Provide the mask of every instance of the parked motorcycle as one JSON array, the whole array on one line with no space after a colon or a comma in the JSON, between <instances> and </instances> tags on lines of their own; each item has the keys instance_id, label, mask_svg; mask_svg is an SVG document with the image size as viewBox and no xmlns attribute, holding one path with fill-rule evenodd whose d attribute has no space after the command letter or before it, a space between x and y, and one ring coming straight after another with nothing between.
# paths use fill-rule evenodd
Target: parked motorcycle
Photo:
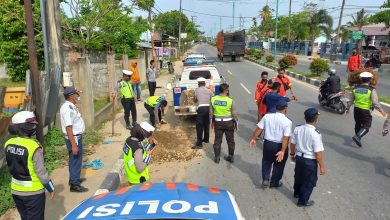
<instances>
[{"instance_id":1,"label":"parked motorcycle","mask_svg":"<svg viewBox=\"0 0 390 220\"><path fill-rule=\"evenodd\" d=\"M320 87L319 90L318 100L320 105L331 109L337 113L341 114L345 114L347 104L349 101L348 97L346 95L346 91L342 90L336 93L328 95L327 97L323 97L323 92L327 89L322 82Z\"/></svg>"},{"instance_id":2,"label":"parked motorcycle","mask_svg":"<svg viewBox=\"0 0 390 220\"><path fill-rule=\"evenodd\" d=\"M174 72L174 70L172 62L169 61L168 64L168 70L170 74L173 74Z\"/></svg>"}]
</instances>

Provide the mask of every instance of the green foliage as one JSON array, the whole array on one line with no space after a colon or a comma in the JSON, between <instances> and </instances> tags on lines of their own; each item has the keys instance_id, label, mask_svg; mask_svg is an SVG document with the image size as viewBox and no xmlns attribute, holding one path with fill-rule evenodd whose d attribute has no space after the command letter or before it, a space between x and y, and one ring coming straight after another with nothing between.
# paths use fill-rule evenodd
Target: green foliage
<instances>
[{"instance_id":1,"label":"green foliage","mask_svg":"<svg viewBox=\"0 0 390 220\"><path fill-rule=\"evenodd\" d=\"M0 62L7 63L6 69L7 73L13 82L24 81L26 72L28 68L28 57L27 34L25 23L24 8L18 1L12 0L0 0ZM38 59L38 64L40 69L44 69L43 48L43 44L40 21L40 10L39 1L34 1L33 8L33 19L35 30L35 40Z\"/></svg>"},{"instance_id":2,"label":"green foliage","mask_svg":"<svg viewBox=\"0 0 390 220\"><path fill-rule=\"evenodd\" d=\"M309 37L309 29L307 25L305 25L309 18L309 13L304 11L296 14L292 14L290 18L287 16L281 16L279 17L278 30L278 38L280 39L284 39L288 40L289 25L290 23L290 40L307 40Z\"/></svg>"},{"instance_id":3,"label":"green foliage","mask_svg":"<svg viewBox=\"0 0 390 220\"><path fill-rule=\"evenodd\" d=\"M97 113L99 111L108 104L110 103L110 99L108 96L103 98L97 99L95 99L93 100L94 104L94 112Z\"/></svg>"},{"instance_id":4,"label":"green foliage","mask_svg":"<svg viewBox=\"0 0 390 220\"><path fill-rule=\"evenodd\" d=\"M252 56L255 54L256 49L254 48L249 48L247 52L247 55Z\"/></svg>"},{"instance_id":5,"label":"green foliage","mask_svg":"<svg viewBox=\"0 0 390 220\"><path fill-rule=\"evenodd\" d=\"M133 0L136 5L141 9L147 11L151 9L154 5L155 4L155 0Z\"/></svg>"},{"instance_id":6,"label":"green foliage","mask_svg":"<svg viewBox=\"0 0 390 220\"><path fill-rule=\"evenodd\" d=\"M273 9L272 9L267 5L265 5L259 13L259 16L261 20L261 23L259 29L261 30L262 34L262 36L269 37L270 37L274 34L272 34L275 28L275 22L272 17L272 15Z\"/></svg>"},{"instance_id":7,"label":"green foliage","mask_svg":"<svg viewBox=\"0 0 390 220\"><path fill-rule=\"evenodd\" d=\"M135 18L131 17L131 8L125 5L119 0L82 1L77 1L65 0L64 4L69 6L71 17L63 13L63 35L64 41L71 45L75 45L80 52L85 53L89 51L96 51L109 50L113 49L118 54L127 54L131 57L135 56L137 52L136 42L140 41L140 35L150 28L146 20L139 17ZM138 1L142 7L151 3L153 1ZM77 6L71 6L72 2Z\"/></svg>"},{"instance_id":8,"label":"green foliage","mask_svg":"<svg viewBox=\"0 0 390 220\"><path fill-rule=\"evenodd\" d=\"M25 87L26 84L25 81L17 81L15 82L10 79L1 79L0 82L0 87Z\"/></svg>"},{"instance_id":9,"label":"green foliage","mask_svg":"<svg viewBox=\"0 0 390 220\"><path fill-rule=\"evenodd\" d=\"M274 56L273 55L270 55L266 56L266 62L270 62L269 63L274 61Z\"/></svg>"},{"instance_id":10,"label":"green foliage","mask_svg":"<svg viewBox=\"0 0 390 220\"><path fill-rule=\"evenodd\" d=\"M322 75L321 74L329 69L329 65L327 61L323 59L317 58L310 63L310 68L309 66L310 71L318 76Z\"/></svg>"},{"instance_id":11,"label":"green foliage","mask_svg":"<svg viewBox=\"0 0 390 220\"><path fill-rule=\"evenodd\" d=\"M3 167L5 168L0 169L0 196L1 200L0 205L0 216L4 214L8 209L15 207L15 204L12 198L11 189L10 190L11 180L11 176L9 172L7 167Z\"/></svg>"},{"instance_id":12,"label":"green foliage","mask_svg":"<svg viewBox=\"0 0 390 220\"><path fill-rule=\"evenodd\" d=\"M379 96L379 101L390 104L390 96L380 95Z\"/></svg>"},{"instance_id":13,"label":"green foliage","mask_svg":"<svg viewBox=\"0 0 390 220\"><path fill-rule=\"evenodd\" d=\"M163 13L159 14L158 16L154 18L155 25L155 29L158 30L162 30L164 33L178 38L179 36L179 23L178 21L180 17L180 12L176 10L172 10L174 11L170 11ZM187 39L187 40L191 41L193 40L197 41L200 37L200 33L197 29L195 24L189 20L187 16L186 15L182 13L181 15L182 27L181 31L188 34Z\"/></svg>"},{"instance_id":14,"label":"green foliage","mask_svg":"<svg viewBox=\"0 0 390 220\"><path fill-rule=\"evenodd\" d=\"M292 55L288 55L284 56L282 59L278 60L280 61L278 62L280 67L286 69L297 64L298 61L296 57Z\"/></svg>"},{"instance_id":15,"label":"green foliage","mask_svg":"<svg viewBox=\"0 0 390 220\"><path fill-rule=\"evenodd\" d=\"M66 151L64 136L61 130L57 128L53 128L45 135L44 140L44 155L45 167L47 168L48 172L51 172L62 164L67 154L67 149Z\"/></svg>"},{"instance_id":16,"label":"green foliage","mask_svg":"<svg viewBox=\"0 0 390 220\"><path fill-rule=\"evenodd\" d=\"M256 59L261 59L264 54L264 51L262 50L255 50L254 55Z\"/></svg>"},{"instance_id":17,"label":"green foliage","mask_svg":"<svg viewBox=\"0 0 390 220\"><path fill-rule=\"evenodd\" d=\"M379 12L370 17L369 20L370 21L374 23L384 23L386 27L386 28L390 28L390 0L388 0L384 2L384 3L381 7L381 9L386 9Z\"/></svg>"},{"instance_id":18,"label":"green foliage","mask_svg":"<svg viewBox=\"0 0 390 220\"><path fill-rule=\"evenodd\" d=\"M94 145L98 144L101 140L102 139L100 135L99 135L97 131L89 129L88 128L83 136L83 145L86 146L90 145Z\"/></svg>"}]
</instances>

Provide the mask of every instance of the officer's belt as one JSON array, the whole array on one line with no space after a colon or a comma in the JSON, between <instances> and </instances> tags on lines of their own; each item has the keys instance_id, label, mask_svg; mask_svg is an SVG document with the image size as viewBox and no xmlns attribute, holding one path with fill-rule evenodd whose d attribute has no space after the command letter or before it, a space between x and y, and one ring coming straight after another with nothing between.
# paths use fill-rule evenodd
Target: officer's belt
<instances>
[{"instance_id":1,"label":"officer's belt","mask_svg":"<svg viewBox=\"0 0 390 220\"><path fill-rule=\"evenodd\" d=\"M77 134L72 136L77 137L78 137L82 135L83 134ZM65 133L64 135L65 139L69 139L69 138Z\"/></svg>"},{"instance_id":2,"label":"officer's belt","mask_svg":"<svg viewBox=\"0 0 390 220\"><path fill-rule=\"evenodd\" d=\"M296 152L296 155L302 157L306 158L307 159L316 159L315 156L302 153L303 152Z\"/></svg>"},{"instance_id":3,"label":"officer's belt","mask_svg":"<svg viewBox=\"0 0 390 220\"><path fill-rule=\"evenodd\" d=\"M221 122L226 121L231 121L232 120L231 116L230 118L215 118L215 121Z\"/></svg>"},{"instance_id":4,"label":"officer's belt","mask_svg":"<svg viewBox=\"0 0 390 220\"><path fill-rule=\"evenodd\" d=\"M198 105L198 107L209 107L211 105L207 104L202 104Z\"/></svg>"}]
</instances>

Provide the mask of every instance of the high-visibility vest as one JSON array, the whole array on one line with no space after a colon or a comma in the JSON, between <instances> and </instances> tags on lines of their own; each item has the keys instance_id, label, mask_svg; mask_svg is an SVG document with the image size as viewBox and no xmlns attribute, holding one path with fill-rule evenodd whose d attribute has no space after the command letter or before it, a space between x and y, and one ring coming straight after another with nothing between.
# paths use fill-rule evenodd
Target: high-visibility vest
<instances>
[{"instance_id":1,"label":"high-visibility vest","mask_svg":"<svg viewBox=\"0 0 390 220\"><path fill-rule=\"evenodd\" d=\"M127 82L123 80L120 83L120 92L123 98L133 98L134 96L133 88L132 87L129 82Z\"/></svg>"},{"instance_id":2,"label":"high-visibility vest","mask_svg":"<svg viewBox=\"0 0 390 220\"><path fill-rule=\"evenodd\" d=\"M142 183L140 181L141 177L144 177L146 181L150 179L149 172L149 168L148 166L140 173L137 171L134 158L134 152L141 147L137 146L130 146L126 143L125 143L123 148L124 154L124 165L127 178L129 183L134 184L138 184ZM147 153L144 149L143 154L143 158L147 157ZM140 144L135 141L133 142L139 144Z\"/></svg>"},{"instance_id":3,"label":"high-visibility vest","mask_svg":"<svg viewBox=\"0 0 390 220\"><path fill-rule=\"evenodd\" d=\"M15 137L8 140L4 145L7 164L10 172L12 176L11 185L11 189L16 191L23 192L33 192L38 191L44 189L44 187L37 175L34 168L33 160L33 156L35 152L40 146L38 142L34 139L18 137Z\"/></svg>"},{"instance_id":4,"label":"high-visibility vest","mask_svg":"<svg viewBox=\"0 0 390 220\"><path fill-rule=\"evenodd\" d=\"M218 118L219 117L225 117L232 116L231 107L232 109L232 104L233 100L230 97L226 96L222 96L219 95L212 97L211 102L214 112L214 116Z\"/></svg>"},{"instance_id":5,"label":"high-visibility vest","mask_svg":"<svg viewBox=\"0 0 390 220\"><path fill-rule=\"evenodd\" d=\"M355 107L357 107L361 109L370 110L372 107L372 103L371 96L373 87L363 85L359 85L354 88L352 92L354 96L354 103Z\"/></svg>"},{"instance_id":6,"label":"high-visibility vest","mask_svg":"<svg viewBox=\"0 0 390 220\"><path fill-rule=\"evenodd\" d=\"M163 97L159 96L152 96L146 99L146 103L153 108L159 103L163 100Z\"/></svg>"}]
</instances>

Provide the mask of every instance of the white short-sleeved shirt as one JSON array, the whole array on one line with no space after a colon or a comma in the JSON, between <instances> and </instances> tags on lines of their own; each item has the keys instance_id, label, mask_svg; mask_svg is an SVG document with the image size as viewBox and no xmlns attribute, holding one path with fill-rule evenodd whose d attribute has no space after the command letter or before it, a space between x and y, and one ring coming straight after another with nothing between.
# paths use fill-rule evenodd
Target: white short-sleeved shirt
<instances>
[{"instance_id":1,"label":"white short-sleeved shirt","mask_svg":"<svg viewBox=\"0 0 390 220\"><path fill-rule=\"evenodd\" d=\"M296 152L304 153L304 157L308 158L315 159L315 153L318 152L324 151L323 143L322 140L322 136L318 130L312 125L308 124L304 124L304 125L297 126L294 130L294 131L291 138L291 142L292 144L296 144Z\"/></svg>"},{"instance_id":2,"label":"white short-sleeved shirt","mask_svg":"<svg viewBox=\"0 0 390 220\"><path fill-rule=\"evenodd\" d=\"M60 110L61 122L62 131L66 136L66 127L68 126L72 126L72 130L74 135L76 135L84 133L85 129L85 125L80 112L78 108L72 103L68 101L64 101L66 102L61 106Z\"/></svg>"},{"instance_id":3,"label":"white short-sleeved shirt","mask_svg":"<svg viewBox=\"0 0 390 220\"><path fill-rule=\"evenodd\" d=\"M274 142L278 143L282 143L283 137L285 136L289 137L291 134L292 121L283 114L278 112L276 113L269 113L265 115L257 125L259 128L264 130L264 139Z\"/></svg>"}]
</instances>

